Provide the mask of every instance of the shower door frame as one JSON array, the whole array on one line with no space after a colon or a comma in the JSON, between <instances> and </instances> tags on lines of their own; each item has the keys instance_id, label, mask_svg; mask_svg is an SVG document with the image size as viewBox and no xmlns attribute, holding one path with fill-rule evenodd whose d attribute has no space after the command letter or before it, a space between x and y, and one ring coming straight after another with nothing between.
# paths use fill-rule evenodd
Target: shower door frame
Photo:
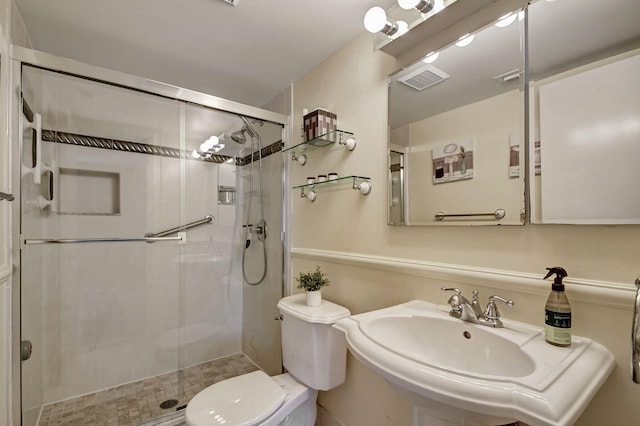
<instances>
[{"instance_id":1,"label":"shower door frame","mask_svg":"<svg viewBox=\"0 0 640 426\"><path fill-rule=\"evenodd\" d=\"M3 71L9 73L8 126L8 141L10 153L12 186L16 188L21 183L20 133L19 116L20 96L22 92L21 77L23 64L91 80L127 89L240 115L283 125L282 138L284 146L288 146L287 138L291 133L291 124L289 116L188 89L92 65L34 50L12 45ZM14 424L22 424L22 386L20 348L21 334L21 298L20 251L21 247L20 224L21 202L20 191L14 190L15 199L11 207L11 256L14 267L11 282L11 389L9 389L12 416ZM284 162L282 188L283 200L282 221L284 234L281 239L283 247L283 260L282 295L288 294L284 278L288 276L289 264L288 248L289 211L286 207L290 192L285 189L289 187L287 168L287 162Z\"/></svg>"}]
</instances>

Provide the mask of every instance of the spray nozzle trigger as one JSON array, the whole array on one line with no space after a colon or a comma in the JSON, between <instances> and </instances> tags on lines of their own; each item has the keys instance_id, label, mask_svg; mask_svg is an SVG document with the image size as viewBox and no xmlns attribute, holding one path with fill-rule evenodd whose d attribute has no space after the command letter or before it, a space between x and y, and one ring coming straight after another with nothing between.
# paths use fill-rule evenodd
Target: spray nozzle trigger
<instances>
[{"instance_id":1,"label":"spray nozzle trigger","mask_svg":"<svg viewBox=\"0 0 640 426\"><path fill-rule=\"evenodd\" d=\"M556 274L553 285L552 284L552 289L558 291L564 291L563 278L568 276L568 274L564 268L560 267L553 267L549 268L545 268L549 271L544 278L545 279L549 278L554 274Z\"/></svg>"}]
</instances>

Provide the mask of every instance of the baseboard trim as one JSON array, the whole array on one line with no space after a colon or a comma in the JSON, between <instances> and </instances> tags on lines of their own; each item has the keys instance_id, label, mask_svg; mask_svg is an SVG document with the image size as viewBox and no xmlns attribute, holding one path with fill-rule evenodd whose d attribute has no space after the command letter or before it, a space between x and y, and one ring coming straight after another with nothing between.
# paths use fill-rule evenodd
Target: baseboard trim
<instances>
[{"instance_id":1,"label":"baseboard trim","mask_svg":"<svg viewBox=\"0 0 640 426\"><path fill-rule=\"evenodd\" d=\"M327 410L323 407L317 404L317 414L315 426L346 426L334 416Z\"/></svg>"},{"instance_id":2,"label":"baseboard trim","mask_svg":"<svg viewBox=\"0 0 640 426\"><path fill-rule=\"evenodd\" d=\"M548 294L550 285L547 281L543 281L541 275L516 271L475 267L465 265L438 263L402 258L398 258L355 253L297 248L291 248L291 258L309 259L345 265L427 277L452 282L510 290L522 293L541 295ZM568 278L564 281L570 286L571 300L621 309L632 310L635 290L632 283L627 284L583 279Z\"/></svg>"}]
</instances>

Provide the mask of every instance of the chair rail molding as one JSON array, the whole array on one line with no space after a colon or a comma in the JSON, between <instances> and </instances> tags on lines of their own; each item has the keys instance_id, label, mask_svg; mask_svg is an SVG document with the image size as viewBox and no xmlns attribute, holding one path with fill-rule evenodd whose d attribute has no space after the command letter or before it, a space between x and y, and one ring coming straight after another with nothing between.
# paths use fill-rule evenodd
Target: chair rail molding
<instances>
[{"instance_id":1,"label":"chair rail molding","mask_svg":"<svg viewBox=\"0 0 640 426\"><path fill-rule=\"evenodd\" d=\"M466 265L438 263L412 259L381 256L359 253L332 251L298 248L291 248L291 258L307 259L389 272L393 272L457 282L472 286L476 285L529 294L542 295L548 295L549 289L549 283L543 280L543 275L517 271L485 268ZM586 303L628 310L632 310L635 287L632 283L627 284L574 278L564 280L565 284L569 284L571 293L571 300Z\"/></svg>"}]
</instances>

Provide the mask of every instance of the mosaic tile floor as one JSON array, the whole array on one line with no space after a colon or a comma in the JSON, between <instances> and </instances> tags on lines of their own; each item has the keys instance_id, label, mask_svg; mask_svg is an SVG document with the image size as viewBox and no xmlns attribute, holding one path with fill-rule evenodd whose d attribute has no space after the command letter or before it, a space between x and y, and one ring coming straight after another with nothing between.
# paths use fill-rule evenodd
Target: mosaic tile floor
<instances>
[{"instance_id":1,"label":"mosaic tile floor","mask_svg":"<svg viewBox=\"0 0 640 426\"><path fill-rule=\"evenodd\" d=\"M198 365L176 372L154 377L71 399L54 403L44 406L38 426L57 425L128 426L140 424L175 412L176 408L184 405L201 390L212 384L225 379L257 370L256 366L242 353ZM164 409L160 408L160 404L167 399L178 399L178 404L172 408ZM182 380L182 390L176 395L179 376Z\"/></svg>"}]
</instances>

